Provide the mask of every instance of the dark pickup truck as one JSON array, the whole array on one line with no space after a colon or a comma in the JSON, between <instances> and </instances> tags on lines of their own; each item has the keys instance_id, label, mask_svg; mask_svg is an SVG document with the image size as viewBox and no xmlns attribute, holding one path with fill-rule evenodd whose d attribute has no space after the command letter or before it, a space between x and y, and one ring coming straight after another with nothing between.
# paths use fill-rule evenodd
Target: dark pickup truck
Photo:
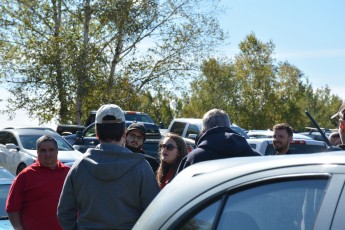
<instances>
[{"instance_id":1,"label":"dark pickup truck","mask_svg":"<svg viewBox=\"0 0 345 230\"><path fill-rule=\"evenodd\" d=\"M157 152L158 144L161 137L160 131L157 125L153 121L148 114L139 112L129 111L124 111L126 120L126 127L133 123L140 123L144 125L146 129L146 140L144 144L144 151L148 154L157 158L158 157ZM89 148L94 148L99 142L96 137L95 128L94 120L95 122L95 110L90 115L88 121L92 123L81 130L77 130L75 134L65 135L63 136L73 147L81 152L85 152Z\"/></svg>"},{"instance_id":2,"label":"dark pickup truck","mask_svg":"<svg viewBox=\"0 0 345 230\"><path fill-rule=\"evenodd\" d=\"M156 130L154 131L149 132L153 134L157 131L159 133L159 128L148 114L142 112L130 111L124 111L126 121L131 121L131 123L135 122L147 124L152 124L150 125L145 125L146 128L154 129ZM59 124L56 131L61 135L64 136L77 133L77 131L82 131L91 124L95 122L96 111L91 111L86 121L84 126L82 125L75 125ZM157 127L157 130L155 128Z\"/></svg>"}]
</instances>

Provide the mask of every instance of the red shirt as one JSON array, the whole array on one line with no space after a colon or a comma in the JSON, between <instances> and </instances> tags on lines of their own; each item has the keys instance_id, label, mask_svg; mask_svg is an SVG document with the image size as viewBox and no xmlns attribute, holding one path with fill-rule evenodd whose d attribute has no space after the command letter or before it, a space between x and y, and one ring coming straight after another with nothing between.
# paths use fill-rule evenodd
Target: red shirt
<instances>
[{"instance_id":1,"label":"red shirt","mask_svg":"<svg viewBox=\"0 0 345 230\"><path fill-rule=\"evenodd\" d=\"M45 166L42 166L37 160L37 162L26 168L16 177L10 189L8 198L6 204L6 212L20 212L22 225L25 230L60 230L62 229L57 219L57 206L65 178L69 170L69 167L63 164L59 160L56 169L51 169Z\"/></svg>"}]
</instances>

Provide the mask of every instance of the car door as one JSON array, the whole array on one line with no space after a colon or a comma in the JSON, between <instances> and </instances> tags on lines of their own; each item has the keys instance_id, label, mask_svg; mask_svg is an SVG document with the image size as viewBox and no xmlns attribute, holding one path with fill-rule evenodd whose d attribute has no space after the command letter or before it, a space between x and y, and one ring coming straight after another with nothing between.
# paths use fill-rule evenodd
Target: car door
<instances>
[{"instance_id":1,"label":"car door","mask_svg":"<svg viewBox=\"0 0 345 230\"><path fill-rule=\"evenodd\" d=\"M79 151L82 152L87 152L85 151L89 148L93 148L97 145L99 144L99 140L97 139L96 134L95 126L94 124L89 126L83 131L81 142L77 144L79 145Z\"/></svg>"},{"instance_id":2,"label":"car door","mask_svg":"<svg viewBox=\"0 0 345 230\"><path fill-rule=\"evenodd\" d=\"M332 223L332 219L344 184L344 174L313 173L287 174L278 173L279 177L274 175L255 178L251 175L221 184L216 188L211 189L202 194L180 209L173 218L169 219L162 229L234 229L249 230L262 229L268 230L278 229L282 230L287 229L291 230L296 229L330 229ZM341 212L339 217L344 225L343 217Z\"/></svg>"}]
</instances>

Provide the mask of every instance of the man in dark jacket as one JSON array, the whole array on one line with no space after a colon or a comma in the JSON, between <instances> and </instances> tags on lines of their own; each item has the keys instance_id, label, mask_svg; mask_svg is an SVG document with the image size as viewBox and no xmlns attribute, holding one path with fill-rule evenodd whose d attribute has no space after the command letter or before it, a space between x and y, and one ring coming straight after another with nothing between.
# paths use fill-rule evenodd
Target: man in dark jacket
<instances>
[{"instance_id":1,"label":"man in dark jacket","mask_svg":"<svg viewBox=\"0 0 345 230\"><path fill-rule=\"evenodd\" d=\"M146 129L144 125L142 124L137 123L133 123L127 128L126 135L126 143L125 147L126 147L135 153L139 153L144 154L146 160L147 160L151 167L155 174L159 166L159 162L155 158L151 156L146 154L143 150L144 141L146 140Z\"/></svg>"},{"instance_id":2,"label":"man in dark jacket","mask_svg":"<svg viewBox=\"0 0 345 230\"><path fill-rule=\"evenodd\" d=\"M178 169L178 173L187 167L193 164L204 161L220 159L233 157L256 156L261 156L261 154L252 149L244 137L237 133L233 131L230 127L231 123L228 115L225 111L218 109L212 109L206 113L203 117L202 121L203 125L202 132L196 140L196 149L192 150L181 162Z\"/></svg>"}]
</instances>

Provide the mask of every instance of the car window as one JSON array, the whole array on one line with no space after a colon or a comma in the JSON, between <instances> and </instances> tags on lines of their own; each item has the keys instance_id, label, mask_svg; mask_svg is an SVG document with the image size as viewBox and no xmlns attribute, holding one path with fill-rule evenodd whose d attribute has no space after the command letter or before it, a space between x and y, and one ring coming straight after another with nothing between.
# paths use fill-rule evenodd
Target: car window
<instances>
[{"instance_id":1,"label":"car window","mask_svg":"<svg viewBox=\"0 0 345 230\"><path fill-rule=\"evenodd\" d=\"M20 138L20 140L24 149L32 150L36 150L36 141L43 135L21 135ZM59 151L70 151L74 149L69 145L67 143L62 137L58 136L54 136L54 137L57 142Z\"/></svg>"},{"instance_id":2,"label":"car window","mask_svg":"<svg viewBox=\"0 0 345 230\"><path fill-rule=\"evenodd\" d=\"M171 133L174 133L180 136L182 136L184 129L186 125L186 123L182 122L174 122L170 130Z\"/></svg>"},{"instance_id":3,"label":"car window","mask_svg":"<svg viewBox=\"0 0 345 230\"><path fill-rule=\"evenodd\" d=\"M154 123L154 121L146 114L129 113L125 114L125 119L128 121L134 121L141 122Z\"/></svg>"},{"instance_id":4,"label":"car window","mask_svg":"<svg viewBox=\"0 0 345 230\"><path fill-rule=\"evenodd\" d=\"M292 154L297 154L310 153L323 152L327 151L327 146L323 145L315 145L301 144L297 144L291 143L289 148ZM265 152L265 155L273 155L277 152L276 151L273 146L273 144L269 144Z\"/></svg>"},{"instance_id":5,"label":"car window","mask_svg":"<svg viewBox=\"0 0 345 230\"><path fill-rule=\"evenodd\" d=\"M93 125L89 126L89 127L85 132L84 136L87 137L96 137L95 125Z\"/></svg>"},{"instance_id":6,"label":"car window","mask_svg":"<svg viewBox=\"0 0 345 230\"><path fill-rule=\"evenodd\" d=\"M187 138L190 134L194 134L198 135L200 132L200 131L197 125L189 124L186 135Z\"/></svg>"},{"instance_id":7,"label":"car window","mask_svg":"<svg viewBox=\"0 0 345 230\"><path fill-rule=\"evenodd\" d=\"M217 201L213 203L205 208L204 208L198 213L194 216L185 224L179 229L183 230L189 230L193 229L204 230L212 229L212 226L215 220L216 215L220 204L220 200L217 200Z\"/></svg>"},{"instance_id":8,"label":"car window","mask_svg":"<svg viewBox=\"0 0 345 230\"><path fill-rule=\"evenodd\" d=\"M5 142L6 132L0 132L0 144L1 144L5 145L6 143Z\"/></svg>"},{"instance_id":9,"label":"car window","mask_svg":"<svg viewBox=\"0 0 345 230\"><path fill-rule=\"evenodd\" d=\"M227 229L232 226L236 229L249 229L253 230L258 229L272 230L277 229L283 230L286 229L302 229L307 230L313 228L323 197L327 184L327 179L303 179L305 180L280 181L257 186L231 194L228 198L219 221L217 229Z\"/></svg>"},{"instance_id":10,"label":"car window","mask_svg":"<svg viewBox=\"0 0 345 230\"><path fill-rule=\"evenodd\" d=\"M213 229L224 230L231 229L252 230L261 229L270 230L313 229L314 224L325 193L328 181L327 178L310 178L298 180L294 179L277 181L273 181L269 183L260 183L251 185L247 188L235 191L229 194L225 194L227 199L220 199L200 210L186 221L185 219L181 228L186 230L193 229ZM221 213L218 209L222 208Z\"/></svg>"},{"instance_id":11,"label":"car window","mask_svg":"<svg viewBox=\"0 0 345 230\"><path fill-rule=\"evenodd\" d=\"M6 145L7 144L11 143L17 145L18 145L18 143L15 137L12 133L8 133L8 131L5 136L5 137L4 141Z\"/></svg>"}]
</instances>

